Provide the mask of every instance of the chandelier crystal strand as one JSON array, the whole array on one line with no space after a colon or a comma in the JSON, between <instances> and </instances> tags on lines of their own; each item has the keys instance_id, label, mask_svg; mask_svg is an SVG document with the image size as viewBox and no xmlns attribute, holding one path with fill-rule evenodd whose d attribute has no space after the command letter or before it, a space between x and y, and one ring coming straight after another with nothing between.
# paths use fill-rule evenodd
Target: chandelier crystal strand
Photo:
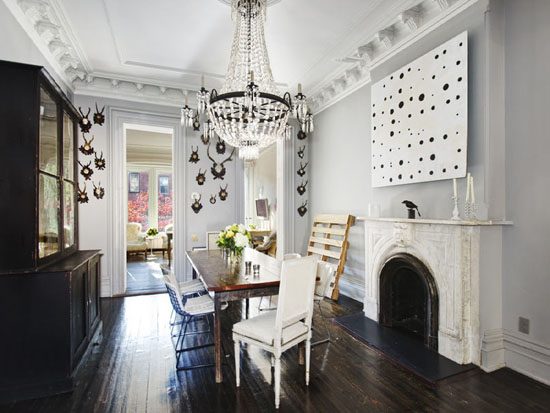
<instances>
[{"instance_id":1,"label":"chandelier crystal strand","mask_svg":"<svg viewBox=\"0 0 550 413\"><path fill-rule=\"evenodd\" d=\"M186 91L185 94L185 106L181 108L181 117L180 121L182 126L186 127L190 127L193 125L193 121L194 115L193 111L188 105L188 96Z\"/></svg>"},{"instance_id":2,"label":"chandelier crystal strand","mask_svg":"<svg viewBox=\"0 0 550 413\"><path fill-rule=\"evenodd\" d=\"M256 159L261 149L270 145L280 139L290 138L293 129L288 125L289 114L294 113L302 129L310 128L306 98L302 93L300 84L294 106L289 92L281 95L273 79L265 41L264 28L266 13L266 0L232 0L232 15L235 22L235 27L230 60L224 84L219 93L213 89L207 97L199 92L199 114L202 109L200 100L205 98L207 111L213 128L219 137L231 145L239 148L239 156L245 159Z\"/></svg>"}]
</instances>

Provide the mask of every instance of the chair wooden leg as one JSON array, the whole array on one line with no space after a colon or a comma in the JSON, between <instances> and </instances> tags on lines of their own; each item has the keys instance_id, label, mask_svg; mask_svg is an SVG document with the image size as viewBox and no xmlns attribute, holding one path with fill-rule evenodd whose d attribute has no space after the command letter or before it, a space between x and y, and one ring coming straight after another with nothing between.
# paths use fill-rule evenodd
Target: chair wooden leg
<instances>
[{"instance_id":1,"label":"chair wooden leg","mask_svg":"<svg viewBox=\"0 0 550 413\"><path fill-rule=\"evenodd\" d=\"M235 365L236 383L236 387L240 387L240 342L239 340L235 340L234 344L235 360Z\"/></svg>"},{"instance_id":2,"label":"chair wooden leg","mask_svg":"<svg viewBox=\"0 0 550 413\"><path fill-rule=\"evenodd\" d=\"M276 409L278 409L280 404L280 388L281 370L281 366L280 355L276 355L275 358L275 405Z\"/></svg>"},{"instance_id":3,"label":"chair wooden leg","mask_svg":"<svg viewBox=\"0 0 550 413\"><path fill-rule=\"evenodd\" d=\"M309 337L306 342L305 355L306 360L305 363L305 374L306 386L310 385L309 384L310 366L310 357L311 343Z\"/></svg>"}]
</instances>

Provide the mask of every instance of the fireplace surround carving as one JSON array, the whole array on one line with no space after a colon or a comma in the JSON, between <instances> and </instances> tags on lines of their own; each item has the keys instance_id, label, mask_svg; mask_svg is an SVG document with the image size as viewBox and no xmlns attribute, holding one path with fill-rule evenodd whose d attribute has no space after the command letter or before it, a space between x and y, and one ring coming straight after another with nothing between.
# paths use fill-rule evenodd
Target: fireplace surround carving
<instances>
[{"instance_id":1,"label":"fireplace surround carving","mask_svg":"<svg viewBox=\"0 0 550 413\"><path fill-rule=\"evenodd\" d=\"M498 311L491 311L502 303L498 281L498 266L501 226L511 224L507 222L434 220L422 219L413 220L397 218L358 218L365 223L365 279L364 312L369 319L387 324L389 319L384 308L388 299L381 294L384 289L384 267L395 259L398 263L404 257L415 257L412 261L421 274L430 274L425 277L426 288L431 291L426 313L429 323L424 324L425 343L442 355L460 364L473 363L481 366L481 339L486 331L499 326ZM480 293L483 294L485 311L480 315ZM480 280L480 268L486 270Z\"/></svg>"}]
</instances>

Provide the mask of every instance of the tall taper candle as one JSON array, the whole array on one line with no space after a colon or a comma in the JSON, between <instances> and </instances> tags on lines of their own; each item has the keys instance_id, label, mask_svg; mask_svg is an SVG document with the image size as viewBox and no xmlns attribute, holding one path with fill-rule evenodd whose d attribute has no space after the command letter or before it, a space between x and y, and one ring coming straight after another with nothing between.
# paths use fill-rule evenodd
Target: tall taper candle
<instances>
[{"instance_id":1,"label":"tall taper candle","mask_svg":"<svg viewBox=\"0 0 550 413\"><path fill-rule=\"evenodd\" d=\"M470 200L470 178L471 174L469 173L467 173L467 175L466 180L467 178L466 185L466 197L465 202L469 202Z\"/></svg>"},{"instance_id":2,"label":"tall taper candle","mask_svg":"<svg viewBox=\"0 0 550 413\"><path fill-rule=\"evenodd\" d=\"M457 182L456 178L453 178L453 197L456 198L457 198Z\"/></svg>"},{"instance_id":3,"label":"tall taper candle","mask_svg":"<svg viewBox=\"0 0 550 413\"><path fill-rule=\"evenodd\" d=\"M471 195L471 203L474 204L475 202L475 197L474 184L474 180L473 176L470 177L470 181L471 191L470 189Z\"/></svg>"}]
</instances>

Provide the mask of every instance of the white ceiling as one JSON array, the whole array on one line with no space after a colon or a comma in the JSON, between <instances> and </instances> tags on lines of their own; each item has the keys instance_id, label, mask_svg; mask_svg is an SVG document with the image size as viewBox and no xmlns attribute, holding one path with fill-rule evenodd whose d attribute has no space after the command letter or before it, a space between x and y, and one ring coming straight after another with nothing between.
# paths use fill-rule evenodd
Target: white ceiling
<instances>
[{"instance_id":1,"label":"white ceiling","mask_svg":"<svg viewBox=\"0 0 550 413\"><path fill-rule=\"evenodd\" d=\"M219 87L227 67L233 31L229 7L218 0L77 0L56 0L83 61L87 72L97 76L134 80L139 79L175 87L199 88L201 74L207 74L207 87ZM268 8L266 27L266 38L275 80L294 89L297 82L305 83L306 89L320 82L341 66L335 59L344 57L356 46L355 41L375 32L383 26L384 18L395 18L395 11L414 3L414 0L283 0Z\"/></svg>"}]
</instances>

